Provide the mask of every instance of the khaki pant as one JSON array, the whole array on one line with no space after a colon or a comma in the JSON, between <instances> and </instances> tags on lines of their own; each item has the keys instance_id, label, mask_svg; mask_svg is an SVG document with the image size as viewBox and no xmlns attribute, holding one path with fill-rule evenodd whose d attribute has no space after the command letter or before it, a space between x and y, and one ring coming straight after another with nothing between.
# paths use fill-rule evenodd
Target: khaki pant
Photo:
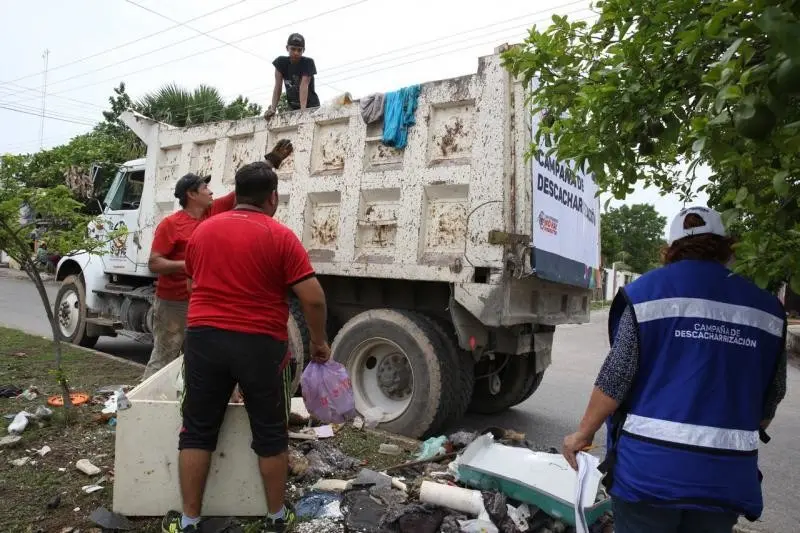
<instances>
[{"instance_id":1,"label":"khaki pant","mask_svg":"<svg viewBox=\"0 0 800 533\"><path fill-rule=\"evenodd\" d=\"M148 378L178 357L183 349L188 308L188 301L176 301L162 300L156 297L154 301L153 329L154 343L152 352L143 375L143 380Z\"/></svg>"}]
</instances>

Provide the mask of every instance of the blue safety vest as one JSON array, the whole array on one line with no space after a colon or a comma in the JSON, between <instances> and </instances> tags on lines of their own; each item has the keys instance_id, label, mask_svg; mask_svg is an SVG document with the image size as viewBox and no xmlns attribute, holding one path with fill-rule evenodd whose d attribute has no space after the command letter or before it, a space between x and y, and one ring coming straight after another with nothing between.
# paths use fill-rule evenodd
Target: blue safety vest
<instances>
[{"instance_id":1,"label":"blue safety vest","mask_svg":"<svg viewBox=\"0 0 800 533\"><path fill-rule=\"evenodd\" d=\"M609 334L613 343L619 320L626 306L632 306L639 337L640 357L635 380L623 404L609 422L609 452L605 462L611 495L623 500L675 507L737 512L754 521L761 514L763 506L757 461L760 422L767 390L774 377L779 356L785 345L786 325L785 311L777 298L715 262L686 260L652 271L620 290L612 305L609 320Z\"/></svg>"}]
</instances>

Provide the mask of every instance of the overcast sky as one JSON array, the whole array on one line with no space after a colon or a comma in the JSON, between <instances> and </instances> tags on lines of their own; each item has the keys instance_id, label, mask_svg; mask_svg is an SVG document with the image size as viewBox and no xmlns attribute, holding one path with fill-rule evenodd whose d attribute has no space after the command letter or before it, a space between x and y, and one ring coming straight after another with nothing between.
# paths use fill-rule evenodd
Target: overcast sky
<instances>
[{"instance_id":1,"label":"overcast sky","mask_svg":"<svg viewBox=\"0 0 800 533\"><path fill-rule=\"evenodd\" d=\"M91 129L91 125L101 120L113 88L122 80L134 99L171 81L190 88L202 83L217 87L228 100L242 94L266 106L271 94L273 77L272 58L284 52L287 34L297 31L306 36L306 55L314 59L318 68L317 90L323 102L347 90L356 98L372 92L393 90L406 85L475 72L478 56L491 54L496 45L521 41L528 26L546 25L553 11L574 18L591 18L588 1L552 0L533 2L522 0L468 4L458 0L260 0L71 0L65 3L48 0L0 0L0 153L38 151L41 119L44 49L50 50L43 142L45 148L55 146ZM675 197L661 197L653 190L638 190L625 201L654 203L663 216L672 217L681 206Z\"/></svg>"}]
</instances>

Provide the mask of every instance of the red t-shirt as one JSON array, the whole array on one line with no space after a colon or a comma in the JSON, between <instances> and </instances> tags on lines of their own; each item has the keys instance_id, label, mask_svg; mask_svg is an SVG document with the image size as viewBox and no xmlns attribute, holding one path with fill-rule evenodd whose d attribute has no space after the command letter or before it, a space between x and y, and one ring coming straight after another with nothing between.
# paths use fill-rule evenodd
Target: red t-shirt
<instances>
[{"instance_id":1,"label":"red t-shirt","mask_svg":"<svg viewBox=\"0 0 800 533\"><path fill-rule=\"evenodd\" d=\"M235 193L231 193L215 200L200 219L192 218L183 209L163 219L156 228L151 250L170 260L184 260L186 247L193 232L202 221L209 217L219 213L231 210L235 205ZM170 274L159 274L156 284L156 296L162 300L185 301L189 299L186 281L187 277L183 271Z\"/></svg>"},{"instance_id":2,"label":"red t-shirt","mask_svg":"<svg viewBox=\"0 0 800 533\"><path fill-rule=\"evenodd\" d=\"M313 276L314 272L307 253L297 236L287 227L264 213L247 210L235 210L216 216L200 225L190 239L186 255L186 270L193 283L187 322L189 327L206 326L232 331L269 335L280 341L287 341L288 302L287 293L290 287Z\"/></svg>"}]
</instances>

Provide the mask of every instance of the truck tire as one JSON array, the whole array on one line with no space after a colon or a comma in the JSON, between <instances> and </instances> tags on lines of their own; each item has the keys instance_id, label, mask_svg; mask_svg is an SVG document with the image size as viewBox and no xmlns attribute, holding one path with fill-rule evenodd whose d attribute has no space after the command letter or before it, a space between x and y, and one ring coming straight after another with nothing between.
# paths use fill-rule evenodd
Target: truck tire
<instances>
[{"instance_id":1,"label":"truck tire","mask_svg":"<svg viewBox=\"0 0 800 533\"><path fill-rule=\"evenodd\" d=\"M289 303L289 309L290 313L287 325L288 335L288 341L287 346L291 354L290 364L292 369L292 374L291 395L294 396L298 391L303 370L310 360L309 334L304 315L300 306L299 301L295 298L290 298Z\"/></svg>"},{"instance_id":2,"label":"truck tire","mask_svg":"<svg viewBox=\"0 0 800 533\"><path fill-rule=\"evenodd\" d=\"M455 399L450 406L450 411L445 423L454 423L460 420L466 413L471 400L475 383L475 364L471 353L459 348L457 337L452 325L443 320L431 318L435 328L441 337L443 343L448 350L452 352L451 357L459 371L459 381L455 395Z\"/></svg>"},{"instance_id":3,"label":"truck tire","mask_svg":"<svg viewBox=\"0 0 800 533\"><path fill-rule=\"evenodd\" d=\"M380 407L384 413L380 428L413 438L425 437L435 433L444 421L449 410L447 406L456 401L458 380L450 379L454 363L442 339L428 319L412 313L388 309L376 309L363 312L350 319L338 333L332 347L333 358L347 367L353 387L356 409L363 415L371 408Z\"/></svg>"},{"instance_id":4,"label":"truck tire","mask_svg":"<svg viewBox=\"0 0 800 533\"><path fill-rule=\"evenodd\" d=\"M544 374L544 370L540 372L535 374L534 378L531 382L527 391L520 400L520 401L513 405L518 405L522 403L532 396L538 389L542 382Z\"/></svg>"},{"instance_id":5,"label":"truck tire","mask_svg":"<svg viewBox=\"0 0 800 533\"><path fill-rule=\"evenodd\" d=\"M86 320L87 314L85 290L79 276L71 275L64 279L55 299L54 306L54 315L60 340L92 349L96 344L99 337L86 335Z\"/></svg>"},{"instance_id":6,"label":"truck tire","mask_svg":"<svg viewBox=\"0 0 800 533\"><path fill-rule=\"evenodd\" d=\"M496 414L522 402L530 396L541 381L543 373L535 373L535 359L521 355L507 354L497 354L505 358L498 364L503 367L495 372L501 380L499 390L494 393L491 389L491 376L487 376L486 368L493 365L482 362L476 366L478 375L469 407L470 412L481 414Z\"/></svg>"}]
</instances>

